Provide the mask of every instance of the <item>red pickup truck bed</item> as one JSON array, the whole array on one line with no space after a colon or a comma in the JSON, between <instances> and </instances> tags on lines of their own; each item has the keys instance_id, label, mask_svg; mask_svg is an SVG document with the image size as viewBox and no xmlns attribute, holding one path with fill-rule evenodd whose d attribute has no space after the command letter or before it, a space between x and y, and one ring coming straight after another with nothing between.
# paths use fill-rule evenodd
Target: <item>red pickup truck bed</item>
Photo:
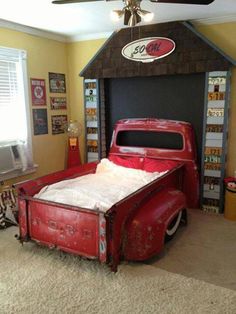
<instances>
[{"instance_id":1,"label":"red pickup truck bed","mask_svg":"<svg viewBox=\"0 0 236 314\"><path fill-rule=\"evenodd\" d=\"M187 206L196 207L198 203L198 175L196 170L195 147L192 128L188 123L164 120L149 119L120 120L116 125L114 132L109 158L115 162L127 165L139 162L139 167L151 171L155 165L169 165L169 171L162 176L158 178L134 192L115 204L105 212L98 209L83 208L35 198L34 195L40 191L42 187L62 180L85 175L96 171L97 163L91 163L45 176L41 178L21 183L16 185L18 192L20 235L19 239L22 243L31 240L52 248L57 248L67 252L108 263L115 272L121 259L132 260L144 260L160 252L163 247L166 237L171 236L175 232L180 220L184 218L183 214ZM182 139L182 146L177 149L157 147L132 146L122 145L120 137L129 132L150 132L170 135L177 133Z\"/></svg>"}]
</instances>

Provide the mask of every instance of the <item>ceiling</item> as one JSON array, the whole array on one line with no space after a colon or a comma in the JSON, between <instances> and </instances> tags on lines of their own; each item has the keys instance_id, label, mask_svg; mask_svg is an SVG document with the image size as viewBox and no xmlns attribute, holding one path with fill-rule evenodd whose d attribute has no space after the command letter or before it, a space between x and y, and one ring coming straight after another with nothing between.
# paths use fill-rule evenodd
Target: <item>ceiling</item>
<instances>
[{"instance_id":1,"label":"ceiling","mask_svg":"<svg viewBox=\"0 0 236 314\"><path fill-rule=\"evenodd\" d=\"M68 41L107 37L114 31L123 27L123 21L115 22L111 21L110 16L110 12L115 9L123 9L123 2L120 0L108 2L104 1L93 2L72 4L56 5L51 3L51 0L2 0L0 12L0 26L22 30L22 25L57 34L59 39L60 38ZM141 8L155 13L154 19L151 23L156 23L181 20L190 20L205 23L218 23L236 21L236 0L216 0L209 6L199 5L152 3L147 0L141 1Z\"/></svg>"}]
</instances>

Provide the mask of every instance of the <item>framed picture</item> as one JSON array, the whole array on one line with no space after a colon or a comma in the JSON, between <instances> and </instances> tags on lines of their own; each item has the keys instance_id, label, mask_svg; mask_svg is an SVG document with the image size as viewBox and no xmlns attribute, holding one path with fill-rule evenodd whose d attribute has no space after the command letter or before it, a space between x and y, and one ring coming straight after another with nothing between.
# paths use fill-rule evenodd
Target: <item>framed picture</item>
<instances>
[{"instance_id":1,"label":"framed picture","mask_svg":"<svg viewBox=\"0 0 236 314\"><path fill-rule=\"evenodd\" d=\"M67 108L67 104L66 99L65 97L50 97L50 105L52 110L66 109Z\"/></svg>"},{"instance_id":2,"label":"framed picture","mask_svg":"<svg viewBox=\"0 0 236 314\"><path fill-rule=\"evenodd\" d=\"M31 87L32 105L35 106L42 106L46 105L46 95L45 80L43 79L39 79L31 78L30 81Z\"/></svg>"},{"instance_id":3,"label":"framed picture","mask_svg":"<svg viewBox=\"0 0 236 314\"><path fill-rule=\"evenodd\" d=\"M33 121L34 135L37 135L48 134L48 126L47 113L47 109L33 109Z\"/></svg>"},{"instance_id":4,"label":"framed picture","mask_svg":"<svg viewBox=\"0 0 236 314\"><path fill-rule=\"evenodd\" d=\"M52 127L52 133L53 135L58 134L65 133L67 128L67 115L53 115L52 117L51 115Z\"/></svg>"},{"instance_id":5,"label":"framed picture","mask_svg":"<svg viewBox=\"0 0 236 314\"><path fill-rule=\"evenodd\" d=\"M53 73L49 72L49 88L51 93L66 93L66 89L65 74L55 73Z\"/></svg>"}]
</instances>

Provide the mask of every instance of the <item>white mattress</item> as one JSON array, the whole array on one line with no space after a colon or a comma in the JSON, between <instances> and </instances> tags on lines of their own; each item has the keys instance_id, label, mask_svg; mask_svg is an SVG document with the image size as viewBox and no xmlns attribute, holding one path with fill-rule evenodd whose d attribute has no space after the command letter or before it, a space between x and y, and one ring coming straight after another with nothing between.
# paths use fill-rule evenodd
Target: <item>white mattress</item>
<instances>
[{"instance_id":1,"label":"white mattress","mask_svg":"<svg viewBox=\"0 0 236 314\"><path fill-rule=\"evenodd\" d=\"M33 196L37 198L80 207L92 209L98 209L105 212L108 209L114 204L135 191L167 172L156 172L152 173L141 170L127 168L116 165L107 159L102 159L98 165L95 173L82 176L74 179L66 180L44 187L39 193Z\"/></svg>"}]
</instances>

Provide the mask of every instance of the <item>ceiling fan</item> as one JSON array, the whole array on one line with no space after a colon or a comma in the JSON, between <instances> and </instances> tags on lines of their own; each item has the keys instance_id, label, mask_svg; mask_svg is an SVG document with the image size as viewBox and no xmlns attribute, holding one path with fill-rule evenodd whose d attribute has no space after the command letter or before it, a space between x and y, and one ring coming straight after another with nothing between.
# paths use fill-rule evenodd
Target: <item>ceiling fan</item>
<instances>
[{"instance_id":1,"label":"ceiling fan","mask_svg":"<svg viewBox=\"0 0 236 314\"><path fill-rule=\"evenodd\" d=\"M123 0L125 7L121 10L113 10L112 13L112 19L117 20L124 16L124 25L133 26L134 26L139 23L142 19L147 22L152 20L154 14L151 12L141 9L140 5L142 0ZM214 1L215 0L150 0L151 2L160 3L188 4L201 5L208 5ZM60 4L79 3L99 1L105 1L103 0L55 0L51 2L54 4ZM107 1L114 1L112 0L104 0Z\"/></svg>"}]
</instances>

